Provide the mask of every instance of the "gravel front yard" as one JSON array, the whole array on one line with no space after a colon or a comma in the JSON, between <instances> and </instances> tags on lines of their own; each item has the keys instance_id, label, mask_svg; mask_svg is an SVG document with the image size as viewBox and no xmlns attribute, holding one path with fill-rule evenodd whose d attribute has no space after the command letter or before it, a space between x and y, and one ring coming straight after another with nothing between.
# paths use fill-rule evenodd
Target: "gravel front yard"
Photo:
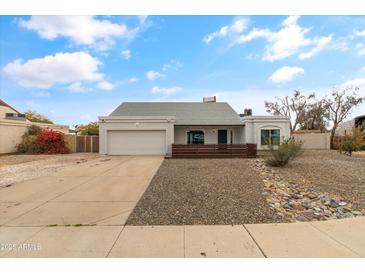
<instances>
[{"instance_id":1,"label":"gravel front yard","mask_svg":"<svg viewBox=\"0 0 365 274\"><path fill-rule=\"evenodd\" d=\"M286 167L280 168L271 168L291 182L296 182L308 188L314 188L319 191L329 193L333 195L339 196L345 200L351 202L356 210L365 210L365 160L364 153L356 153L351 157L341 154L336 151L306 151L302 156L294 160L291 164Z\"/></svg>"},{"instance_id":2,"label":"gravel front yard","mask_svg":"<svg viewBox=\"0 0 365 274\"><path fill-rule=\"evenodd\" d=\"M250 159L167 159L163 163L127 221L127 225L162 225L203 224L207 225L218 224L233 224L279 222L287 221L276 214L268 205L265 198L262 194L264 185L259 175L249 164Z\"/></svg>"},{"instance_id":3,"label":"gravel front yard","mask_svg":"<svg viewBox=\"0 0 365 274\"><path fill-rule=\"evenodd\" d=\"M255 223L310 221L354 217L365 214L365 157L360 153L350 157L340 154L336 151L305 151L303 155L292 162L288 166L280 168L267 167L262 159L171 159L165 160L127 221L129 225L234 224Z\"/></svg>"},{"instance_id":4,"label":"gravel front yard","mask_svg":"<svg viewBox=\"0 0 365 274\"><path fill-rule=\"evenodd\" d=\"M97 158L100 155L89 153L72 153L74 154L50 155L4 155L0 156L0 188L5 187L30 179L42 176L46 176L63 168L69 166L82 162Z\"/></svg>"}]
</instances>

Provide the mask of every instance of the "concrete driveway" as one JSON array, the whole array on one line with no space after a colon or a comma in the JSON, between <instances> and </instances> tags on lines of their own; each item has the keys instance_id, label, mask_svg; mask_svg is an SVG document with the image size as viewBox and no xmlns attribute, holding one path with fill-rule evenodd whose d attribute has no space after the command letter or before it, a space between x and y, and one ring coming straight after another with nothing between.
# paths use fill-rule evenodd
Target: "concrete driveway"
<instances>
[{"instance_id":1,"label":"concrete driveway","mask_svg":"<svg viewBox=\"0 0 365 274\"><path fill-rule=\"evenodd\" d=\"M144 192L163 160L161 156L112 156L99 158L85 163L78 164L46 177L40 177L17 184L7 188L0 189L0 255L2 256L9 252L9 245L17 246L26 240L35 236L43 246L38 252L24 251L10 252L9 256L37 256L54 257L73 256L90 257L94 256L101 257L105 256L103 245L110 248L109 244L113 242L120 232L128 216Z\"/></svg>"}]
</instances>

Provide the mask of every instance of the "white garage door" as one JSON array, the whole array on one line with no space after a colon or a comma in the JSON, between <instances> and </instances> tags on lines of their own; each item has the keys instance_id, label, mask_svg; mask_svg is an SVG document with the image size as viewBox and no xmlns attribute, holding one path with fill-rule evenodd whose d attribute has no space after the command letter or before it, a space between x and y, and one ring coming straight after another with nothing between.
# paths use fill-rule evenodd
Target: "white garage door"
<instances>
[{"instance_id":1,"label":"white garage door","mask_svg":"<svg viewBox=\"0 0 365 274\"><path fill-rule=\"evenodd\" d=\"M108 144L108 149L107 153L110 155L166 155L165 147L166 148L165 138L166 134L164 130L116 130L114 131L108 131L108 136L107 140Z\"/></svg>"}]
</instances>

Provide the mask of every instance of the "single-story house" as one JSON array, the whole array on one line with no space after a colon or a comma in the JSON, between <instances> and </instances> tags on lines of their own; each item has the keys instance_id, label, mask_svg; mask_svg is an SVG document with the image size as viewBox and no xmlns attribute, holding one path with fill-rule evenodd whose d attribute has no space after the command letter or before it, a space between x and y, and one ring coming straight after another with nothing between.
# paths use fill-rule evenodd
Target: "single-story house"
<instances>
[{"instance_id":1,"label":"single-story house","mask_svg":"<svg viewBox=\"0 0 365 274\"><path fill-rule=\"evenodd\" d=\"M205 144L241 144L252 143L257 144L257 149L265 149L271 144L278 144L282 139L290 137L290 121L288 117L278 116L241 116L226 102L126 102L117 107L109 116L99 116L99 131L100 141L99 150L101 154L116 155L172 155L172 145Z\"/></svg>"},{"instance_id":2,"label":"single-story house","mask_svg":"<svg viewBox=\"0 0 365 274\"><path fill-rule=\"evenodd\" d=\"M54 130L60 131L64 133L68 133L69 127L65 125L60 125L44 123L40 123L32 122L26 119L25 115L20 112L8 104L4 101L0 99L0 154L11 153L16 152L16 146L22 141L22 136L30 125L37 125L43 128L50 128Z\"/></svg>"}]
</instances>

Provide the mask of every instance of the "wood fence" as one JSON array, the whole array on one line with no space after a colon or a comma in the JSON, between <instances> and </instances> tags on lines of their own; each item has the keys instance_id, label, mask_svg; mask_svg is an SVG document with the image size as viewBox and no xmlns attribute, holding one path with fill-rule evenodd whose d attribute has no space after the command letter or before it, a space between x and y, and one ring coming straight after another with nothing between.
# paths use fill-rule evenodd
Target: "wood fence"
<instances>
[{"instance_id":1,"label":"wood fence","mask_svg":"<svg viewBox=\"0 0 365 274\"><path fill-rule=\"evenodd\" d=\"M339 149L343 142L345 138L345 136L340 136L336 135L332 138L334 138L333 141L333 145L332 149Z\"/></svg>"},{"instance_id":2,"label":"wood fence","mask_svg":"<svg viewBox=\"0 0 365 274\"><path fill-rule=\"evenodd\" d=\"M66 135L65 134L64 139L68 148L69 148L72 153L76 152L97 153L99 152L99 136L93 135Z\"/></svg>"},{"instance_id":3,"label":"wood fence","mask_svg":"<svg viewBox=\"0 0 365 274\"><path fill-rule=\"evenodd\" d=\"M255 158L257 155L257 144L188 144L190 145L182 144L183 145L176 144L172 144L172 157L175 158Z\"/></svg>"}]
</instances>

